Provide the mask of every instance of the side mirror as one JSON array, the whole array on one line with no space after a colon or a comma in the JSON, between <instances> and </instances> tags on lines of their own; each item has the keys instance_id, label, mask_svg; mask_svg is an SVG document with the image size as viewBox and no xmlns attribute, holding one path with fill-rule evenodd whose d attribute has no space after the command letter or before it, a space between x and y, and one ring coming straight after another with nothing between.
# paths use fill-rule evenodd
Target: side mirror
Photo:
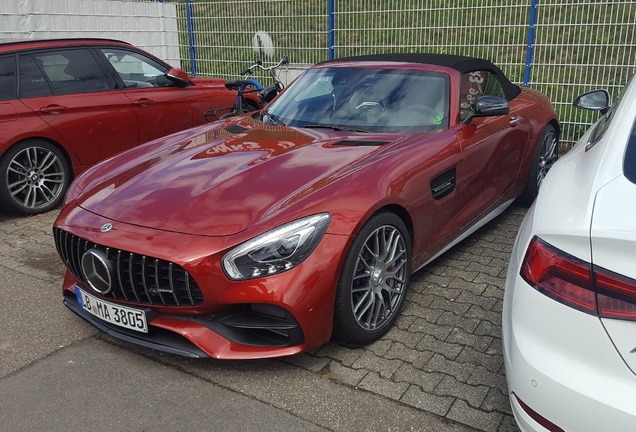
<instances>
[{"instance_id":1,"label":"side mirror","mask_svg":"<svg viewBox=\"0 0 636 432\"><path fill-rule=\"evenodd\" d=\"M509 114L510 110L509 104L507 100L503 98L492 96L480 96L474 104L474 113L462 122L467 124L471 122L474 117L484 117L497 116Z\"/></svg>"},{"instance_id":2,"label":"side mirror","mask_svg":"<svg viewBox=\"0 0 636 432\"><path fill-rule=\"evenodd\" d=\"M578 96L574 99L573 106L581 109L599 111L603 114L606 114L611 104L611 98L609 94L606 90L602 89L600 90L596 90L584 93Z\"/></svg>"},{"instance_id":3,"label":"side mirror","mask_svg":"<svg viewBox=\"0 0 636 432\"><path fill-rule=\"evenodd\" d=\"M180 87L184 87L191 84L190 79L186 72L178 68L171 68L166 75L168 79L175 83L176 86Z\"/></svg>"}]
</instances>

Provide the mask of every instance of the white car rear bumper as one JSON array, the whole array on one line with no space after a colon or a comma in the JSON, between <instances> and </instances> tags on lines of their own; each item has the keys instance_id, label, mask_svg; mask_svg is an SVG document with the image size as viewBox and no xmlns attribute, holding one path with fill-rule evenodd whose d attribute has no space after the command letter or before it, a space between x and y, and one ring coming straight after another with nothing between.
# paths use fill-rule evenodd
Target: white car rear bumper
<instances>
[{"instance_id":1,"label":"white car rear bumper","mask_svg":"<svg viewBox=\"0 0 636 432\"><path fill-rule=\"evenodd\" d=\"M533 289L519 275L519 263L515 262L508 274L503 315L503 331L504 357L510 398L514 414L521 431L547 431L515 399L513 393L529 407L541 416L565 431L585 432L634 430L636 426L636 377L625 364L608 337L599 319L559 303ZM516 249L511 256L516 261L519 254ZM528 242L520 239L524 248Z\"/></svg>"}]
</instances>

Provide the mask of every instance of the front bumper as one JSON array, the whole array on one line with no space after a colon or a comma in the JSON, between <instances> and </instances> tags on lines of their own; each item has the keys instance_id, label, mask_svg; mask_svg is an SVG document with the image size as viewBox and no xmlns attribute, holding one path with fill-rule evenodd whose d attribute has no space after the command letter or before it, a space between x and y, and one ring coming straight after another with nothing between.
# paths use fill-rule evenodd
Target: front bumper
<instances>
[{"instance_id":1,"label":"front bumper","mask_svg":"<svg viewBox=\"0 0 636 432\"><path fill-rule=\"evenodd\" d=\"M345 249L349 238L345 236L325 235L310 257L297 267L281 274L245 281L229 281L220 267L221 256L238 243L225 238L203 237L161 231L115 222L112 231L102 234L98 228L110 221L96 215L78 209L69 213L62 213L55 226L97 245L169 261L181 266L196 282L204 298L197 304L142 304L120 298L116 299L99 296L107 301L148 311L148 335L112 325L79 308L75 296L75 285L96 295L71 270L67 271L63 288L65 305L83 319L112 336L137 344L159 350L191 357L210 357L222 359L251 359L292 355L325 344L331 337L335 292L342 254Z\"/></svg>"},{"instance_id":2,"label":"front bumper","mask_svg":"<svg viewBox=\"0 0 636 432\"><path fill-rule=\"evenodd\" d=\"M268 347L257 343L263 340L256 337L246 343L237 343L221 335L230 333L236 329L223 323L224 318L231 318L233 314L227 314L221 317L197 316L160 315L145 307L150 317L149 333L145 334L113 325L98 318L82 309L77 303L75 296L69 290L65 290L64 305L81 318L105 333L111 336L134 344L164 352L194 358L201 358L212 357L220 359L250 359L282 356L295 354L303 350L303 336L299 326L295 326L295 336L289 345L274 343ZM250 329L243 328L243 337L249 337Z\"/></svg>"},{"instance_id":3,"label":"front bumper","mask_svg":"<svg viewBox=\"0 0 636 432\"><path fill-rule=\"evenodd\" d=\"M209 357L206 353L193 344L185 338L181 337L176 333L168 331L163 331L159 328L152 329L148 335L118 327L105 322L85 311L78 305L75 296L70 294L66 294L63 301L64 305L78 316L103 332L113 337L135 344L161 351L193 358L200 358Z\"/></svg>"}]
</instances>

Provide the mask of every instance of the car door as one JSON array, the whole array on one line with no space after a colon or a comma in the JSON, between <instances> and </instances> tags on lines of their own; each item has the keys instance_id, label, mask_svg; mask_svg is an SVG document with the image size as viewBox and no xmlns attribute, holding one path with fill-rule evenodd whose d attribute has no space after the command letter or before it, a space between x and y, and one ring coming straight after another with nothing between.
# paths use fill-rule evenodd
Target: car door
<instances>
[{"instance_id":1,"label":"car door","mask_svg":"<svg viewBox=\"0 0 636 432\"><path fill-rule=\"evenodd\" d=\"M51 130L50 126L21 101L17 99L17 81L16 76L17 72L16 57L14 53L6 56L0 56L0 156L12 145L30 136L39 136L56 141L60 141L61 137Z\"/></svg>"},{"instance_id":2,"label":"car door","mask_svg":"<svg viewBox=\"0 0 636 432\"><path fill-rule=\"evenodd\" d=\"M491 210L494 204L502 204L498 201L512 185L517 176L528 139L529 123L516 112L515 104L513 100L510 104L511 110L509 115L473 118L468 124L463 124L459 130L463 154L462 171L464 176L463 181L467 202L462 211L467 220L471 221L487 210ZM495 75L488 71L473 71L462 75L460 98L460 121L463 122L473 114L474 103L481 95L494 96L505 98L503 88Z\"/></svg>"},{"instance_id":3,"label":"car door","mask_svg":"<svg viewBox=\"0 0 636 432\"><path fill-rule=\"evenodd\" d=\"M115 81L100 64L99 58L88 48L49 50L18 55L19 83L19 99L52 128L65 142L65 146L73 152L83 166L91 165L121 151L139 144L136 120L132 105L122 91L117 89Z\"/></svg>"},{"instance_id":4,"label":"car door","mask_svg":"<svg viewBox=\"0 0 636 432\"><path fill-rule=\"evenodd\" d=\"M0 156L15 141L15 137L19 136L23 133L24 123L28 123L29 127L33 127L32 123L27 120L35 116L37 122L41 122L30 110L17 100L16 62L14 54L0 57Z\"/></svg>"},{"instance_id":5,"label":"car door","mask_svg":"<svg viewBox=\"0 0 636 432\"><path fill-rule=\"evenodd\" d=\"M203 89L194 85L178 86L166 76L170 68L163 64L137 51L126 49L102 48L100 51L114 70L119 78L124 92L134 106L139 126L139 136L140 142L145 142L204 123L204 112L211 107L209 99Z\"/></svg>"}]
</instances>

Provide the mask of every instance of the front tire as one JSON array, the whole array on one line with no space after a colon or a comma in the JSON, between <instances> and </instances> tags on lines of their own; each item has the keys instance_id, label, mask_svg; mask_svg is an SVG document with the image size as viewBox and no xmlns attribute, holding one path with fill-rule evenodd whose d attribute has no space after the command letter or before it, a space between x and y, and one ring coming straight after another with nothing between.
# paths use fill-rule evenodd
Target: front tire
<instances>
[{"instance_id":1,"label":"front tire","mask_svg":"<svg viewBox=\"0 0 636 432\"><path fill-rule=\"evenodd\" d=\"M32 215L46 212L59 206L70 182L70 171L69 166L63 154L54 144L41 140L33 139L19 143L7 150L0 161L0 173L2 180L0 184L0 202L5 210L11 213L22 215Z\"/></svg>"},{"instance_id":2,"label":"front tire","mask_svg":"<svg viewBox=\"0 0 636 432\"><path fill-rule=\"evenodd\" d=\"M336 294L333 336L336 340L353 345L365 345L377 340L389 330L397 318L403 306L411 271L411 243L409 234L404 223L396 214L383 212L375 215L364 225L354 240L345 260L340 276Z\"/></svg>"},{"instance_id":3,"label":"front tire","mask_svg":"<svg viewBox=\"0 0 636 432\"><path fill-rule=\"evenodd\" d=\"M558 159L558 147L559 139L555 128L551 125L547 125L543 130L533 156L528 176L524 190L519 198L519 202L523 205L530 206L537 196L542 183L549 170Z\"/></svg>"}]
</instances>

